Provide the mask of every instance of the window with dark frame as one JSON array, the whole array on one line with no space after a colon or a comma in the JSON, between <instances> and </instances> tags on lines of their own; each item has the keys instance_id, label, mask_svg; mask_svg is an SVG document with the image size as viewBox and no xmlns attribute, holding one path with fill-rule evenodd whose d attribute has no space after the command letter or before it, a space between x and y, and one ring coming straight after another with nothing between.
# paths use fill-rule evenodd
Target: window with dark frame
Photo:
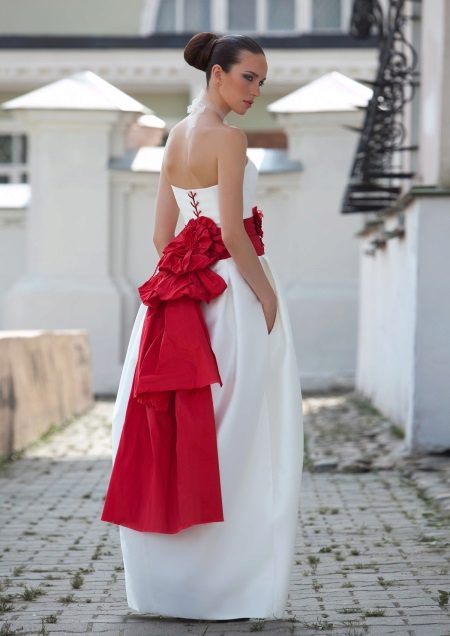
<instances>
[{"instance_id":1,"label":"window with dark frame","mask_svg":"<svg viewBox=\"0 0 450 636\"><path fill-rule=\"evenodd\" d=\"M344 30L345 14L348 8L349 0L302 0L304 10L300 10L299 0L221 0L220 13L225 23L220 25L213 24L213 3L219 0L160 0L156 15L155 31L160 33L181 32L191 32L213 30L228 32L251 32L265 31L269 33L290 33L298 31L315 32L340 32Z\"/></svg>"},{"instance_id":2,"label":"window with dark frame","mask_svg":"<svg viewBox=\"0 0 450 636\"><path fill-rule=\"evenodd\" d=\"M8 134L2 133L0 136L0 183L23 183L28 182L27 161L27 139L26 135L18 133L14 134Z\"/></svg>"}]
</instances>

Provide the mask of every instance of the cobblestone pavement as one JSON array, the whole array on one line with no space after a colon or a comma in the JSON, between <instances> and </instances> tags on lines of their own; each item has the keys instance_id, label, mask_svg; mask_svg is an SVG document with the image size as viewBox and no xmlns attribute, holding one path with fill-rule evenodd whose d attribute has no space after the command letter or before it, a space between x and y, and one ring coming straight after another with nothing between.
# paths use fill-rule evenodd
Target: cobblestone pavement
<instances>
[{"instance_id":1,"label":"cobblestone pavement","mask_svg":"<svg viewBox=\"0 0 450 636\"><path fill-rule=\"evenodd\" d=\"M450 636L450 600L449 459L446 455L405 458L399 431L354 393L304 397L304 409L307 446L295 560L288 604L290 620L278 621L259 620L216 622L161 618L133 613L126 604L123 571L117 527L98 520L110 470L110 420L113 402L99 399L92 411L53 431L0 469L0 634L63 634L97 632L140 635L204 634L226 635L262 631L269 634L389 635Z\"/></svg>"}]
</instances>

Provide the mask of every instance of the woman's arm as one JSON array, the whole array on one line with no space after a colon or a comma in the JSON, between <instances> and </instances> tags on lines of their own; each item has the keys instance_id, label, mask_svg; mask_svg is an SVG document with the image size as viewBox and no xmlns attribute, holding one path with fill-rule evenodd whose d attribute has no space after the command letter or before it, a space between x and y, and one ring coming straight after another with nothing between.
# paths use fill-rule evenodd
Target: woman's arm
<instances>
[{"instance_id":1,"label":"woman's arm","mask_svg":"<svg viewBox=\"0 0 450 636\"><path fill-rule=\"evenodd\" d=\"M155 205L155 218L153 236L153 242L157 250L160 257L164 248L174 237L179 215L179 210L177 202L172 189L167 179L164 168L164 160L161 169Z\"/></svg>"},{"instance_id":2,"label":"woman's arm","mask_svg":"<svg viewBox=\"0 0 450 636\"><path fill-rule=\"evenodd\" d=\"M268 325L272 325L275 319L277 303L275 293L264 271L243 223L243 182L246 159L247 139L245 133L238 128L231 127L225 131L221 131L222 138L219 144L218 159L219 209L221 224L222 240L242 275L254 292L262 304Z\"/></svg>"}]
</instances>

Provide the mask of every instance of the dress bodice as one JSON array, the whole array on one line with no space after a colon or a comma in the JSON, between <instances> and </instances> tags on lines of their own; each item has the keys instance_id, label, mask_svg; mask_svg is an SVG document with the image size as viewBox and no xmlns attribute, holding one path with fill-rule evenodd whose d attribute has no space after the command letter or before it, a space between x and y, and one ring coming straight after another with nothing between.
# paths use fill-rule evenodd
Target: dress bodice
<instances>
[{"instance_id":1,"label":"dress bodice","mask_svg":"<svg viewBox=\"0 0 450 636\"><path fill-rule=\"evenodd\" d=\"M220 226L220 221L218 191L219 186L218 184L208 187L187 189L171 185L181 213L186 223L200 214L212 218ZM255 199L258 170L254 162L249 157L244 169L243 194L243 219L252 216L252 207L256 204Z\"/></svg>"}]
</instances>

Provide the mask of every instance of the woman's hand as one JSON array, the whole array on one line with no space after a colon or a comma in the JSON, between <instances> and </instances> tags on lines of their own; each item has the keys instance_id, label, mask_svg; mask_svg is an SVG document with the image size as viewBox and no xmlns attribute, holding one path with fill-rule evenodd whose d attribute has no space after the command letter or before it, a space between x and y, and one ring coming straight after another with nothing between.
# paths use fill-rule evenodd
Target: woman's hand
<instances>
[{"instance_id":1,"label":"woman's hand","mask_svg":"<svg viewBox=\"0 0 450 636\"><path fill-rule=\"evenodd\" d=\"M269 335L273 328L275 322L278 309L278 305L277 298L274 291L268 298L261 302L263 309L266 321L268 332Z\"/></svg>"}]
</instances>

